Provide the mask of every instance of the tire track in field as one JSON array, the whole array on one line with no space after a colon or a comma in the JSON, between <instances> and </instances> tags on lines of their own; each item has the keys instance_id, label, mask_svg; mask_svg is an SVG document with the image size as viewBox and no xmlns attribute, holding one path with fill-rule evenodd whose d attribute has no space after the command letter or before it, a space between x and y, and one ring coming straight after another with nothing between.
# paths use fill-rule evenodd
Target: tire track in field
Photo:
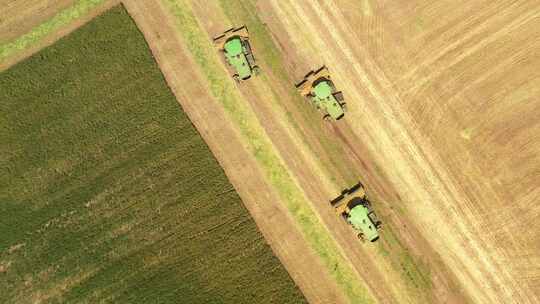
<instances>
[{"instance_id":1,"label":"tire track in field","mask_svg":"<svg viewBox=\"0 0 540 304\"><path fill-rule=\"evenodd\" d=\"M500 19L504 19L507 15L503 14L496 14L493 20L489 19L480 26L476 27L462 38L451 44L435 55L430 57L424 62L404 76L400 86L405 86L404 90L405 94L415 94L421 88L446 70L487 46L489 44L497 40L502 36L508 35L521 26L531 21L540 16L540 6L535 8L525 10L525 13L521 14L509 23L504 23L504 26L494 32L488 34L478 41L447 63L437 68L437 70L428 73L423 77L419 77L418 73L422 73L422 69L427 69L437 61L440 61L445 56L468 42L474 38L494 24L502 23ZM506 9L512 12L514 8L511 6Z\"/></svg>"}]
</instances>

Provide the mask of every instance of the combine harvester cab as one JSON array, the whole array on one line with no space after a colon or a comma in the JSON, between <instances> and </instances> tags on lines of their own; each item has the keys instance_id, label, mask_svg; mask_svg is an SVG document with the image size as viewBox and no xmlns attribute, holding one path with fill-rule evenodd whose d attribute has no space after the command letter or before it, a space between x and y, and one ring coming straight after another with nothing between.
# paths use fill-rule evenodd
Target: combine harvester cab
<instances>
[{"instance_id":1,"label":"combine harvester cab","mask_svg":"<svg viewBox=\"0 0 540 304\"><path fill-rule=\"evenodd\" d=\"M344 189L340 195L329 203L335 208L337 214L341 216L345 220L358 232L358 237L363 241L368 240L371 242L375 242L379 237L378 229L380 229L381 224L373 210L369 201L366 196L365 191L361 183L359 183L349 189Z\"/></svg>"},{"instance_id":2,"label":"combine harvester cab","mask_svg":"<svg viewBox=\"0 0 540 304\"><path fill-rule=\"evenodd\" d=\"M226 31L222 34L214 38L214 44L222 51L227 62L234 70L233 77L237 80L248 80L254 73L258 73L259 68L255 65L255 61L249 41L249 35L246 27L243 26L238 28L232 28Z\"/></svg>"},{"instance_id":3,"label":"combine harvester cab","mask_svg":"<svg viewBox=\"0 0 540 304\"><path fill-rule=\"evenodd\" d=\"M309 98L312 103L323 113L325 120L333 119L334 120L339 120L344 116L345 104L343 101L343 96L342 92L337 91L331 79L328 69L324 66L316 71L312 71L307 74L302 81L295 85L302 96Z\"/></svg>"}]
</instances>

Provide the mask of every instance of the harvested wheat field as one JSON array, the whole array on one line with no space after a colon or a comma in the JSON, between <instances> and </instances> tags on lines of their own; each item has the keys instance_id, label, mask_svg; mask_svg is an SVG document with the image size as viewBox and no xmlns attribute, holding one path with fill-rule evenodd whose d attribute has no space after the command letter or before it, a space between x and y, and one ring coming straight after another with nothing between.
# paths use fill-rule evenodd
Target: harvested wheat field
<instances>
[{"instance_id":1,"label":"harvested wheat field","mask_svg":"<svg viewBox=\"0 0 540 304\"><path fill-rule=\"evenodd\" d=\"M225 171L268 243L310 303L536 303L540 301L540 5L538 1L480 0L470 1L276 0L225 0L207 1L185 0L121 0L144 36L170 89ZM360 243L354 230L334 212L329 201L360 180L383 225L376 243ZM294 86L307 72L326 65L336 88L343 93L346 110L343 119L325 122L308 98L302 98ZM260 73L246 80L234 82L232 69L211 39L228 29L245 25L249 32L249 41ZM0 67L14 58L27 56L24 50L0 59ZM0 28L0 37L11 37L18 33Z\"/></svg>"}]
</instances>

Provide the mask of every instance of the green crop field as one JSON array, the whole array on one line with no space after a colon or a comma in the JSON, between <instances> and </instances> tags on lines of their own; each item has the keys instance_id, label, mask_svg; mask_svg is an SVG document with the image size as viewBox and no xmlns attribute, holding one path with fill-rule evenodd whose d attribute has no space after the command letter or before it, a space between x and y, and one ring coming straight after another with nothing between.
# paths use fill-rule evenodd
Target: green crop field
<instances>
[{"instance_id":1,"label":"green crop field","mask_svg":"<svg viewBox=\"0 0 540 304\"><path fill-rule=\"evenodd\" d=\"M62 40L25 61L0 74L0 303L305 303L304 298L265 242L219 165L170 92L140 32L122 7L116 7Z\"/></svg>"}]
</instances>

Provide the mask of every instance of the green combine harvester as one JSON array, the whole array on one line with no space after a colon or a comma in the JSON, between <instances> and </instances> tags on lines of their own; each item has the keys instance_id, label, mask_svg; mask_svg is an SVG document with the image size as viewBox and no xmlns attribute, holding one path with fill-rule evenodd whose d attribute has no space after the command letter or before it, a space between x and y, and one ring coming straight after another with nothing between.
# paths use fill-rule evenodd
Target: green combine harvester
<instances>
[{"instance_id":1,"label":"green combine harvester","mask_svg":"<svg viewBox=\"0 0 540 304\"><path fill-rule=\"evenodd\" d=\"M371 206L371 205L366 196L365 191L361 183L359 183L349 189L342 190L342 194L330 202L338 214L352 226L358 233L358 237L363 241L368 240L372 242L376 241L379 237L378 230L381 226L381 221L379 221Z\"/></svg>"},{"instance_id":2,"label":"green combine harvester","mask_svg":"<svg viewBox=\"0 0 540 304\"><path fill-rule=\"evenodd\" d=\"M243 26L238 28L232 28L226 31L222 34L214 38L214 42L218 48L222 51L227 62L234 70L233 76L235 80L248 80L254 73L258 73L259 68L255 65L255 61L249 41L249 35L246 27Z\"/></svg>"},{"instance_id":3,"label":"green combine harvester","mask_svg":"<svg viewBox=\"0 0 540 304\"><path fill-rule=\"evenodd\" d=\"M343 96L342 92L337 91L330 77L328 69L324 66L316 71L311 71L305 76L303 80L296 85L297 89L299 90L301 95L310 99L317 109L323 112L323 116L325 120L333 119L334 120L339 120L344 116L345 104L343 101Z\"/></svg>"}]
</instances>

